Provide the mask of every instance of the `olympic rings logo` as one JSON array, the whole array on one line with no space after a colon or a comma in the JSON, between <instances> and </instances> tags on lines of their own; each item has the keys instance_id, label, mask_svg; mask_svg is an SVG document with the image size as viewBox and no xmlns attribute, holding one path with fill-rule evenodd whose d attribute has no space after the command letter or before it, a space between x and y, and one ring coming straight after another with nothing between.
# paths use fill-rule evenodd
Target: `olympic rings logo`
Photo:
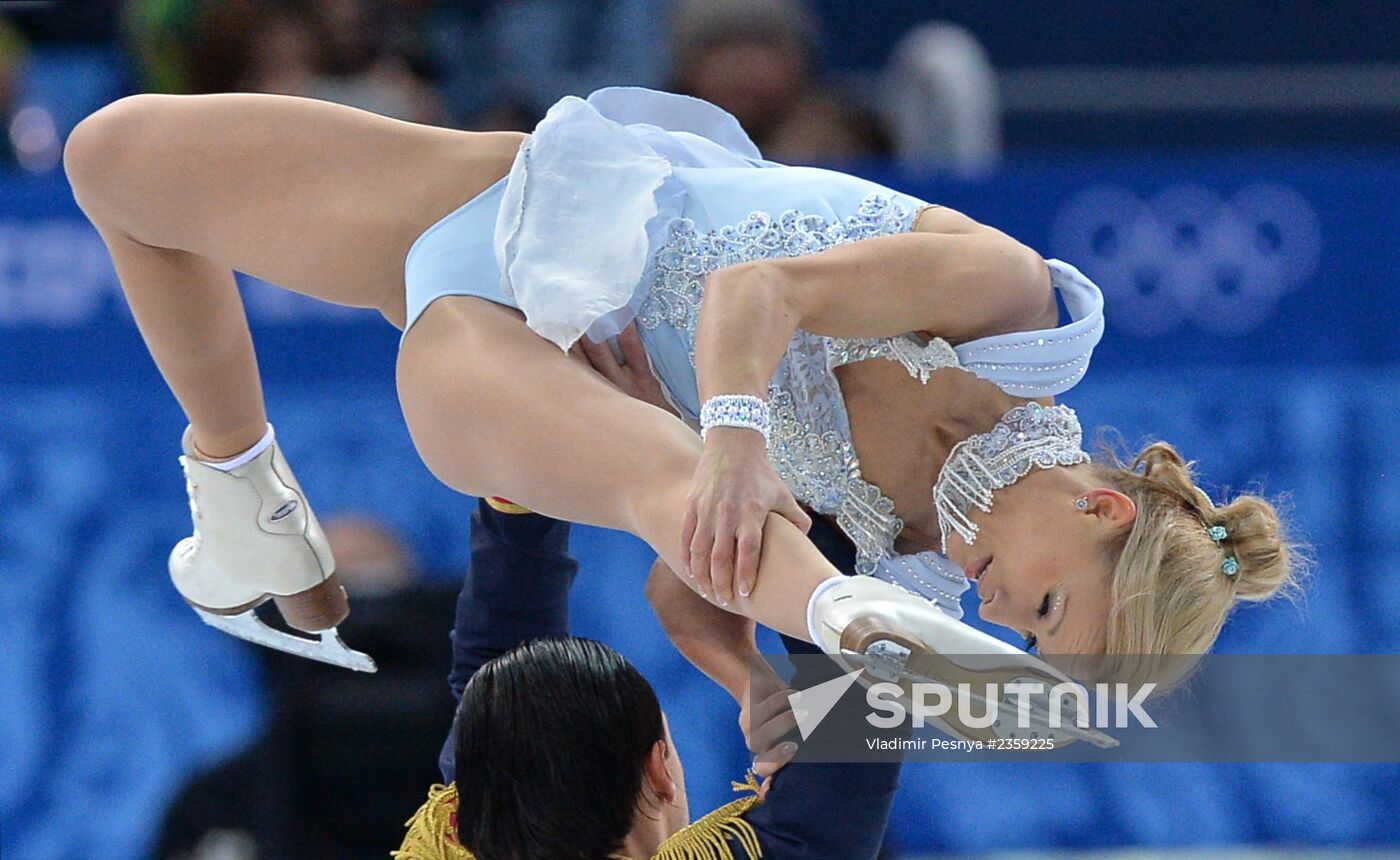
<instances>
[{"instance_id":1,"label":"olympic rings logo","mask_svg":"<svg viewBox=\"0 0 1400 860\"><path fill-rule=\"evenodd\" d=\"M1110 326L1144 337L1166 334L1187 321L1217 335L1241 335L1254 330L1276 309L1281 296L1305 283L1317 269L1321 246L1321 221L1312 206L1296 190L1280 184L1255 184L1226 197L1213 190L1193 185L1171 186L1147 200L1121 187L1097 186L1082 190L1060 208L1050 234L1053 254L1080 268L1105 291Z\"/></svg>"}]
</instances>

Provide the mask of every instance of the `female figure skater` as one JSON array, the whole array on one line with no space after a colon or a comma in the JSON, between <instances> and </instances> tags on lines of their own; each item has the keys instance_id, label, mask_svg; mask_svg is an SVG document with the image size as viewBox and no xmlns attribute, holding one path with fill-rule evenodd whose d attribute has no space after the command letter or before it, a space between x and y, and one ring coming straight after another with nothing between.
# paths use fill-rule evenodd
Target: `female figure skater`
<instances>
[{"instance_id":1,"label":"female figure skater","mask_svg":"<svg viewBox=\"0 0 1400 860\"><path fill-rule=\"evenodd\" d=\"M271 595L294 627L329 630L347 613L320 531L267 423L255 359L232 269L332 302L376 308L404 332L398 362L399 398L416 447L433 474L464 494L505 497L549 516L625 530L641 537L699 594L731 611L835 652L872 652L916 670L927 655L1020 652L945 616L969 578L978 582L985 618L1018 630L1045 652L1107 656L1106 675L1117 655L1199 654L1209 647L1236 601L1265 599L1290 578L1289 550L1272 507L1254 497L1214 506L1170 446L1152 445L1128 468L1089 463L1073 412L1047 403L1081 378L1102 329L1102 294L1077 271L967 217L850 176L765 162L732 117L705 102L646 90L612 89L558 103L532 135L462 132L410 124L315 100L264 95L131 96L96 112L71 134L64 160L77 199L103 237L150 351L190 420L183 451L196 532L172 552L171 574L182 595L208 618L240 617ZM635 320L641 332L623 357L650 363L679 413L704 431L625 394L565 351L611 338ZM858 548L860 577L843 578L807 540L805 507L835 520ZM341 660L329 635L315 657ZM1058 328L1057 292L1072 320Z\"/></svg>"}]
</instances>

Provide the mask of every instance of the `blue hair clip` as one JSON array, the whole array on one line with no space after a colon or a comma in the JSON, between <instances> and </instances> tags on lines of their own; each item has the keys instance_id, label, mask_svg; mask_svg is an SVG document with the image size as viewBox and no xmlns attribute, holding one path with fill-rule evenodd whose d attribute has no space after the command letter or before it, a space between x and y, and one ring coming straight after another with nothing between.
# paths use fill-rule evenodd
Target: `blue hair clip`
<instances>
[{"instance_id":1,"label":"blue hair clip","mask_svg":"<svg viewBox=\"0 0 1400 860\"><path fill-rule=\"evenodd\" d=\"M1222 570L1225 575L1232 578L1237 575L1239 568L1239 564L1234 556L1228 556L1224 561L1222 565ZM1208 527L1208 534L1218 545L1229 536L1226 527L1219 525Z\"/></svg>"}]
</instances>

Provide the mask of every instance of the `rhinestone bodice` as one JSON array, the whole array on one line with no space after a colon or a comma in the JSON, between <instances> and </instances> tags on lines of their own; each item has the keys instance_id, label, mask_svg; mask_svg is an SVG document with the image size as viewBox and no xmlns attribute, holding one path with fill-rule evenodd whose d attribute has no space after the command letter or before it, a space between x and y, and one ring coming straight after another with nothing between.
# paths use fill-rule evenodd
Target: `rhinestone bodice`
<instances>
[{"instance_id":1,"label":"rhinestone bodice","mask_svg":"<svg viewBox=\"0 0 1400 860\"><path fill-rule=\"evenodd\" d=\"M995 382L1009 393L1028 398L1058 395L1078 382L1103 331L1102 292L1070 265L1049 260L1051 278L1073 320L1056 329L983 338L953 347L940 338L926 341L916 334L870 339L843 339L796 331L769 384L771 420L768 454L777 472L797 498L818 513L831 516L856 547L858 572L879 576L930 598L955 617L961 614L959 596L968 586L961 570L937 552L897 555L893 546L904 525L886 494L863 478L835 368L872 358L895 361L924 383L939 368L958 367ZM689 218L674 218L645 275L648 289L636 319L644 329L674 328L693 368L696 333L706 275L720 268L761 259L801 256L858 240L910 231L918 209L893 194L870 193L845 217L830 217L789 210L777 216L755 211L737 223L702 231Z\"/></svg>"},{"instance_id":2,"label":"rhinestone bodice","mask_svg":"<svg viewBox=\"0 0 1400 860\"><path fill-rule=\"evenodd\" d=\"M494 260L477 267L477 256L452 250L441 259L471 259L472 271L430 269L412 282L428 288L408 294L426 301L458 290L519 307L532 331L567 350L585 333L596 342L615 337L635 318L652 371L680 415L694 423L702 410L694 366L695 337L707 274L746 261L813 254L844 243L909 231L924 202L850 174L767 162L733 117L701 100L633 88L608 88L583 99L566 98L554 105L519 152L500 194L492 246ZM956 346L909 336L861 340L835 339L797 331L771 380L770 458L798 498L823 514L832 515L857 545L859 568L929 596L955 616L965 579L937 552L895 557L892 545L903 526L883 492L863 480L834 368L846 363L878 358L898 362L924 382L939 367L959 366L1026 398L1056 395L1077 383L1102 332L1102 293L1072 267L1050 260L1050 274L1073 322L1053 330L983 338ZM488 273L493 263L499 274L498 290L482 292L464 286Z\"/></svg>"},{"instance_id":3,"label":"rhinestone bodice","mask_svg":"<svg viewBox=\"0 0 1400 860\"><path fill-rule=\"evenodd\" d=\"M1082 450L1082 431L1074 411L1063 404L1048 407L1032 402L1011 408L989 432L972 435L955 445L949 453L941 470L933 491L940 532L941 550L946 553L948 534L956 531L969 546L975 542L979 527L969 518L973 508L990 513L994 491L1011 485L1036 469L1075 465L1089 461L1089 455Z\"/></svg>"},{"instance_id":4,"label":"rhinestone bodice","mask_svg":"<svg viewBox=\"0 0 1400 860\"><path fill-rule=\"evenodd\" d=\"M894 541L903 527L890 499L863 478L851 437L849 418L834 370L840 365L875 358L897 361L924 381L939 367L959 366L957 355L946 342L936 339L925 344L912 336L857 340L826 337L799 330L793 337L770 383L771 426L768 456L794 496L818 513L832 516L857 549L857 571L872 574L882 559L892 556ZM692 360L705 276L716 269L759 259L797 256L872 237L909 231L916 211L885 196L872 193L861 202L856 213L841 221L789 210L775 218L757 211L740 224L702 233L688 219L678 219L671 227L670 238L656 255L655 280L637 320L648 329L667 323L685 333Z\"/></svg>"}]
</instances>

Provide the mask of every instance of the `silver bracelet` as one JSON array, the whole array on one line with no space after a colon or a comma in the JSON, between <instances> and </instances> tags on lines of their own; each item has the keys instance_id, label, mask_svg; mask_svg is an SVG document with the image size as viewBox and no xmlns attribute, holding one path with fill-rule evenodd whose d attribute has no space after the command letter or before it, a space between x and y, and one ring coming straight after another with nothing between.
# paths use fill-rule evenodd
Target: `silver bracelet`
<instances>
[{"instance_id":1,"label":"silver bracelet","mask_svg":"<svg viewBox=\"0 0 1400 860\"><path fill-rule=\"evenodd\" d=\"M761 433L767 443L770 430L770 415L767 401L752 395L717 395L707 400L702 406L700 413L701 435L703 440L711 427L735 427L755 430Z\"/></svg>"}]
</instances>

